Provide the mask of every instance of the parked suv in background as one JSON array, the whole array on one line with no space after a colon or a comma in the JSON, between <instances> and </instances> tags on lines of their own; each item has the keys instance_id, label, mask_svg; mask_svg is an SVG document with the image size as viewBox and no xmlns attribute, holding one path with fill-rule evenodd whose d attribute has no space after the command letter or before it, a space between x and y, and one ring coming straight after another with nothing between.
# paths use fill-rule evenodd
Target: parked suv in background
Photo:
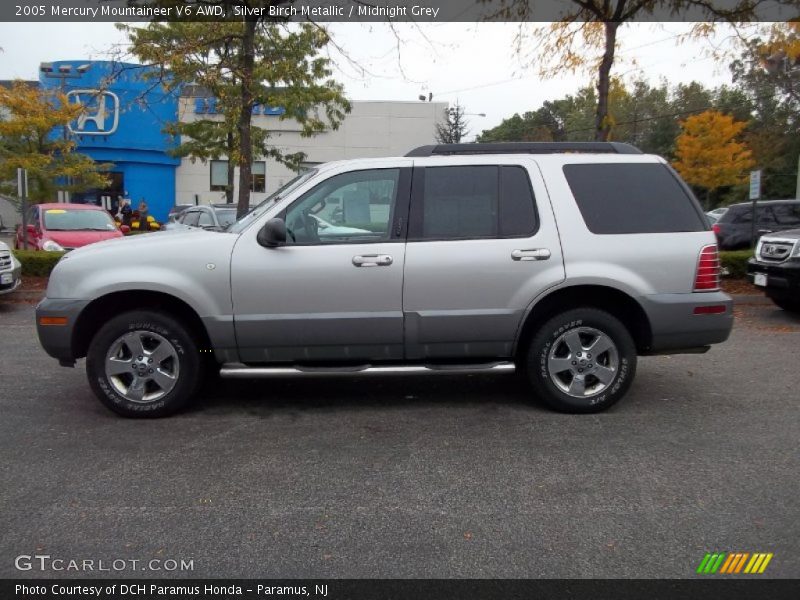
<instances>
[{"instance_id":1,"label":"parked suv in background","mask_svg":"<svg viewBox=\"0 0 800 600\"><path fill-rule=\"evenodd\" d=\"M763 236L758 243L754 257L749 260L748 269L748 275L755 285L763 288L766 294L778 306L790 312L800 313L800 229L796 229Z\"/></svg>"},{"instance_id":2,"label":"parked suv in background","mask_svg":"<svg viewBox=\"0 0 800 600\"><path fill-rule=\"evenodd\" d=\"M720 249L725 250L732 250L750 247L753 233L752 218L752 202L732 204L713 225L713 230L717 237ZM800 227L800 200L773 200L757 202L757 218L755 230L756 240L761 235L794 228Z\"/></svg>"},{"instance_id":3,"label":"parked suv in background","mask_svg":"<svg viewBox=\"0 0 800 600\"><path fill-rule=\"evenodd\" d=\"M223 232L199 231L129 239L69 253L56 265L36 314L39 337L46 351L67 367L84 355L90 385L105 406L125 416L161 416L187 404L204 374L218 372L224 377L276 377L394 373L465 373L520 370L525 373L534 395L559 410L586 414L610 407L626 393L633 379L639 354L702 352L727 339L732 325L732 300L719 290L719 265L714 237L696 200L678 176L660 157L644 155L630 145L607 143L523 144L448 145L420 147L402 158L359 159L326 164L304 173ZM325 237L316 218L352 230L346 235Z\"/></svg>"}]
</instances>

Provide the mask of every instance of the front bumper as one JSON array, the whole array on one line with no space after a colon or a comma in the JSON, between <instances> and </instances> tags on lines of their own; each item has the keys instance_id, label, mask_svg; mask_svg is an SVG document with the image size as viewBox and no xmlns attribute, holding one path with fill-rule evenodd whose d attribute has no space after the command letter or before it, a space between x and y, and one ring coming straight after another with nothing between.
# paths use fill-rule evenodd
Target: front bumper
<instances>
[{"instance_id":1,"label":"front bumper","mask_svg":"<svg viewBox=\"0 0 800 600\"><path fill-rule=\"evenodd\" d=\"M639 300L649 319L652 335L652 339L648 354L654 354L696 350L727 340L733 327L733 299L723 292L704 292L684 294L659 294L640 297ZM697 314L694 310L712 306L722 312Z\"/></svg>"},{"instance_id":2,"label":"front bumper","mask_svg":"<svg viewBox=\"0 0 800 600\"><path fill-rule=\"evenodd\" d=\"M800 258L792 258L779 263L767 263L751 258L748 263L747 275L749 280L754 283L755 274L764 274L767 278L767 285L763 287L768 297L789 298L800 299Z\"/></svg>"},{"instance_id":3,"label":"front bumper","mask_svg":"<svg viewBox=\"0 0 800 600\"><path fill-rule=\"evenodd\" d=\"M44 298L37 306L35 311L37 331L40 342L47 354L57 359L63 364L68 364L77 359L73 335L79 315L89 302L88 300L74 299L58 299ZM53 325L41 325L42 316L59 319L66 319L65 324Z\"/></svg>"},{"instance_id":4,"label":"front bumper","mask_svg":"<svg viewBox=\"0 0 800 600\"><path fill-rule=\"evenodd\" d=\"M2 295L10 293L17 289L21 284L21 265L20 265L13 269L0 272L0 276L11 273L11 281L8 283L0 283L0 295Z\"/></svg>"}]
</instances>

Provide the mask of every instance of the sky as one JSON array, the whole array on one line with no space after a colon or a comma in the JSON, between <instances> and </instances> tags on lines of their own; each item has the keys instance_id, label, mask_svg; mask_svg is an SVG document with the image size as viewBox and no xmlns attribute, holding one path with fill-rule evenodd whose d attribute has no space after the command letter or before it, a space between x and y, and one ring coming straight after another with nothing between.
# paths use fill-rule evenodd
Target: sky
<instances>
[{"instance_id":1,"label":"sky","mask_svg":"<svg viewBox=\"0 0 800 600\"><path fill-rule=\"evenodd\" d=\"M483 130L496 126L505 118L540 107L543 101L562 97L593 81L588 74L567 75L545 80L540 79L534 66L525 63L515 50L515 39L521 28L528 33L536 24L486 23L397 23L392 30L385 24L336 23L329 25L333 40L342 51L331 49L331 57L335 62L335 78L343 84L349 99L357 100L419 101L418 95L432 93L434 101L459 102L467 111L471 139ZM726 60L716 62L710 55L711 44L734 53L729 31L723 26L711 41L689 41L678 44L678 36L688 30L688 25L679 23L636 23L623 26L613 75L621 75L626 81L639 76L655 84L664 77L672 84L696 80L712 86L731 82ZM126 52L126 37L110 23L0 23L0 79L37 79L39 63L57 60L106 59Z\"/></svg>"}]
</instances>

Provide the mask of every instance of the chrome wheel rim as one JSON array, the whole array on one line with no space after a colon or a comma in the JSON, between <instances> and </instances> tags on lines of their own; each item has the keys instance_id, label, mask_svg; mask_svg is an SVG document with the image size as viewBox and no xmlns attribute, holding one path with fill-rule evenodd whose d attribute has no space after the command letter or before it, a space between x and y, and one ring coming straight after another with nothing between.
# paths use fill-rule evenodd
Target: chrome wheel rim
<instances>
[{"instance_id":1,"label":"chrome wheel rim","mask_svg":"<svg viewBox=\"0 0 800 600\"><path fill-rule=\"evenodd\" d=\"M609 387L616 377L619 367L619 354L616 346L610 336L597 329L589 327L578 327L567 331L557 338L549 352L547 362L549 376L554 385L564 393L574 398L587 398L601 393Z\"/></svg>"},{"instance_id":2,"label":"chrome wheel rim","mask_svg":"<svg viewBox=\"0 0 800 600\"><path fill-rule=\"evenodd\" d=\"M139 330L123 334L111 344L105 360L105 373L108 380L118 394L130 401L141 404L156 402L170 392L178 381L179 373L179 358L175 347L164 337L154 332Z\"/></svg>"}]
</instances>

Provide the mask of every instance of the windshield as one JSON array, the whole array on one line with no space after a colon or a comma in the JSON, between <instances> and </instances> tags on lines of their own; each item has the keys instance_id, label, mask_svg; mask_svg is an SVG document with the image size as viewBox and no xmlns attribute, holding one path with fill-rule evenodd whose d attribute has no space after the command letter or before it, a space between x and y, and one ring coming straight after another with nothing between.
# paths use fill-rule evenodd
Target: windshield
<instances>
[{"instance_id":1,"label":"windshield","mask_svg":"<svg viewBox=\"0 0 800 600\"><path fill-rule=\"evenodd\" d=\"M217 216L220 226L225 227L229 226L236 221L236 210L217 210L216 212Z\"/></svg>"},{"instance_id":2,"label":"windshield","mask_svg":"<svg viewBox=\"0 0 800 600\"><path fill-rule=\"evenodd\" d=\"M72 231L83 230L114 231L116 227L109 214L104 211L95 210L49 209L44 211L44 225L47 230L56 231Z\"/></svg>"},{"instance_id":3,"label":"windshield","mask_svg":"<svg viewBox=\"0 0 800 600\"><path fill-rule=\"evenodd\" d=\"M228 230L230 232L239 233L273 204L313 177L318 173L318 169L310 169L301 173L272 194L267 197L232 225Z\"/></svg>"}]
</instances>

